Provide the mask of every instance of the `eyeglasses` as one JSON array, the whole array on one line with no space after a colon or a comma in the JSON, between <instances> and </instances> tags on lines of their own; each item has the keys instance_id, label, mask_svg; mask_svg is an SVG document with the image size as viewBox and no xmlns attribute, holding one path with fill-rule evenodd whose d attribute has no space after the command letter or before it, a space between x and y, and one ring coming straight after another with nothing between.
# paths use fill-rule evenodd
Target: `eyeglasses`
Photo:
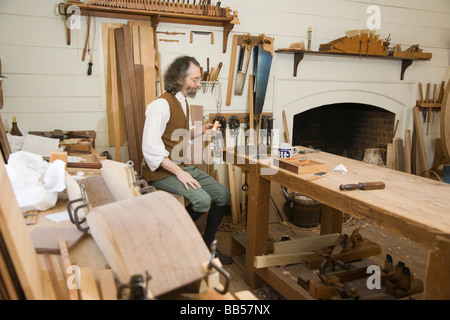
<instances>
[{"instance_id":1,"label":"eyeglasses","mask_svg":"<svg viewBox=\"0 0 450 320\"><path fill-rule=\"evenodd\" d=\"M192 80L196 83L202 80L201 79L200 77L199 77L191 77Z\"/></svg>"}]
</instances>

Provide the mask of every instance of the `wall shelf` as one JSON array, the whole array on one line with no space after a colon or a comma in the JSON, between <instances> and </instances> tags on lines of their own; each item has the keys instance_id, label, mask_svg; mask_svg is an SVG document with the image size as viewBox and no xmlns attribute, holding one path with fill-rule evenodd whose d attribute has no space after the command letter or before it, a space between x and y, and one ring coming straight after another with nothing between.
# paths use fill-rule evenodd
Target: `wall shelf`
<instances>
[{"instance_id":1,"label":"wall shelf","mask_svg":"<svg viewBox=\"0 0 450 320\"><path fill-rule=\"evenodd\" d=\"M61 15L65 15L67 20L74 12L67 12L68 6L77 6L80 10L80 15L89 16L104 17L117 19L150 21L155 30L160 22L167 23L187 24L213 26L219 27L223 27L223 53L225 53L227 48L227 42L228 36L235 24L239 24L239 21L236 10L233 15L229 8L216 8L215 6L193 5L188 5L176 3L162 3L157 6L154 4L155 10L125 8L110 6L103 6L87 4L74 0L67 3L68 4L61 3L59 9ZM226 15L217 15L217 9L226 10ZM197 14L198 10L202 10L211 14ZM70 29L67 29L68 35L68 44L70 44Z\"/></svg>"},{"instance_id":2,"label":"wall shelf","mask_svg":"<svg viewBox=\"0 0 450 320\"><path fill-rule=\"evenodd\" d=\"M364 59L394 60L401 61L401 67L400 80L403 80L405 71L413 62L414 60L429 61L431 58L409 57L402 57L388 56L372 55L360 54L344 53L326 52L312 51L296 49L292 49L279 49L275 51L276 53L289 54L294 54L294 65L293 76L296 77L297 73L298 65L305 55L319 55L326 56L349 57L354 57Z\"/></svg>"}]
</instances>

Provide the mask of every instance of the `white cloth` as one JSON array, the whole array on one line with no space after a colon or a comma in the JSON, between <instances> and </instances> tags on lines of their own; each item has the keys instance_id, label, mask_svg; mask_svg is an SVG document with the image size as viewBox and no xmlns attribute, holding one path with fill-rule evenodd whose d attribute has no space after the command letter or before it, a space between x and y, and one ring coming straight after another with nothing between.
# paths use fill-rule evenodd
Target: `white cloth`
<instances>
[{"instance_id":1,"label":"white cloth","mask_svg":"<svg viewBox=\"0 0 450 320\"><path fill-rule=\"evenodd\" d=\"M169 152L165 148L162 138L167 124L170 118L170 109L168 101L162 98L158 98L148 105L145 113L146 118L143 133L143 139L142 150L144 158L151 171L157 170L164 158L169 156ZM187 101L182 92L178 92L175 96L178 100L186 116ZM190 129L194 128L190 124Z\"/></svg>"},{"instance_id":2,"label":"white cloth","mask_svg":"<svg viewBox=\"0 0 450 320\"><path fill-rule=\"evenodd\" d=\"M23 212L34 210L44 211L55 206L59 192L63 191L66 187L64 179L65 171L65 162L58 159L50 163L43 160L42 156L24 151L19 151L10 155L8 162L5 166L7 174L12 186L17 201L19 206Z\"/></svg>"}]
</instances>

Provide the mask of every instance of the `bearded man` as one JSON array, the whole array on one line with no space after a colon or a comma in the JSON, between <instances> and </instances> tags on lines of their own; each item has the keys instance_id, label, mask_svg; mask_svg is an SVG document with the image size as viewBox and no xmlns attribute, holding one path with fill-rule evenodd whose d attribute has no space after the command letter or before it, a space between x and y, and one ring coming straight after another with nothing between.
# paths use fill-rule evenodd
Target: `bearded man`
<instances>
[{"instance_id":1,"label":"bearded man","mask_svg":"<svg viewBox=\"0 0 450 320\"><path fill-rule=\"evenodd\" d=\"M175 59L168 67L164 75L164 93L147 106L142 149L146 164L144 168L144 178L153 186L158 189L181 195L190 203L186 208L191 217L195 221L200 218L203 214L208 213L206 226L203 238L209 249L215 237L216 232L222 220L231 197L229 190L209 175L192 164L188 160L184 151L188 145L186 135L190 139L195 138L194 134L201 130L194 130L190 124L189 113L189 107L187 97L194 98L201 85L201 78L200 65L194 57L182 56ZM217 250L217 255L222 264L231 264L233 259ZM210 134L213 124L209 123L202 126L201 134ZM185 134L180 134L183 130Z\"/></svg>"}]
</instances>

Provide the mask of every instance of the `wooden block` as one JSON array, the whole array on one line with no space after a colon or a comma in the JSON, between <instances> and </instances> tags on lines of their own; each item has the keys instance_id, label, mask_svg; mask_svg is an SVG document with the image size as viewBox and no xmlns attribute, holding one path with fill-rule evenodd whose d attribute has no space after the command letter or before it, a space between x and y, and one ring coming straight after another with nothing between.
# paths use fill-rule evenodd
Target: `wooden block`
<instances>
[{"instance_id":1,"label":"wooden block","mask_svg":"<svg viewBox=\"0 0 450 320\"><path fill-rule=\"evenodd\" d=\"M117 289L113 273L111 269L102 269L104 270L99 270L98 275L99 279L100 289L102 300L117 300Z\"/></svg>"},{"instance_id":2,"label":"wooden block","mask_svg":"<svg viewBox=\"0 0 450 320\"><path fill-rule=\"evenodd\" d=\"M247 290L242 290L244 291L239 291L234 293L234 297L235 296L237 300L259 300L251 291Z\"/></svg>"},{"instance_id":3,"label":"wooden block","mask_svg":"<svg viewBox=\"0 0 450 320\"><path fill-rule=\"evenodd\" d=\"M338 291L337 291L336 287L332 286L327 286L320 281L320 279L311 279L309 282L309 292L312 297L316 299L329 299L334 296L339 295Z\"/></svg>"},{"instance_id":4,"label":"wooden block","mask_svg":"<svg viewBox=\"0 0 450 320\"><path fill-rule=\"evenodd\" d=\"M97 286L95 277L92 268L86 267L82 267L80 270L80 299L83 300L100 300L100 294L99 294Z\"/></svg>"},{"instance_id":5,"label":"wooden block","mask_svg":"<svg viewBox=\"0 0 450 320\"><path fill-rule=\"evenodd\" d=\"M289 171L295 173L300 174L304 174L311 173L311 174L319 172L327 172L329 167L325 164L312 160L303 160L298 157L292 157L290 158L279 158L281 159L274 158L273 164L278 167Z\"/></svg>"},{"instance_id":6,"label":"wooden block","mask_svg":"<svg viewBox=\"0 0 450 320\"><path fill-rule=\"evenodd\" d=\"M306 238L283 241L273 242L273 250L274 254L279 255L298 253L310 251L333 245L340 234L338 233L334 233L330 234L308 237Z\"/></svg>"},{"instance_id":7,"label":"wooden block","mask_svg":"<svg viewBox=\"0 0 450 320\"><path fill-rule=\"evenodd\" d=\"M311 252L306 252L290 254L275 254L259 256L255 256L254 261L254 267L258 269L259 268L264 268L273 266L284 265L295 264L302 263L304 257L314 253L310 251Z\"/></svg>"}]
</instances>

